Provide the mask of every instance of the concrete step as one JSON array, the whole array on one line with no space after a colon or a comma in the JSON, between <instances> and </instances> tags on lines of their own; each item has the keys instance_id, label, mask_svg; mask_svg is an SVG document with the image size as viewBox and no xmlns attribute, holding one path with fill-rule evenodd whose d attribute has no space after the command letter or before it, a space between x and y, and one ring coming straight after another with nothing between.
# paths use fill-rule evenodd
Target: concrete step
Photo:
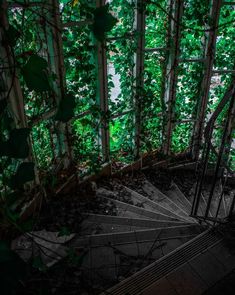
<instances>
[{"instance_id":1,"label":"concrete step","mask_svg":"<svg viewBox=\"0 0 235 295\"><path fill-rule=\"evenodd\" d=\"M102 215L94 214L87 214L85 217L85 221L87 222L99 224L97 223L104 223L116 225L135 226L139 227L156 228L170 227L175 226L179 226L186 225L186 223L185 222L175 221L159 221L150 219L138 218L132 218L117 216Z\"/></svg>"},{"instance_id":2,"label":"concrete step","mask_svg":"<svg viewBox=\"0 0 235 295\"><path fill-rule=\"evenodd\" d=\"M195 222L195 220L189 217L185 211L181 208L172 200L166 195L164 194L157 188L151 183L149 181L145 181L143 184L142 188L145 193L149 196L149 198L163 207L184 219L191 222Z\"/></svg>"},{"instance_id":3,"label":"concrete step","mask_svg":"<svg viewBox=\"0 0 235 295\"><path fill-rule=\"evenodd\" d=\"M215 191L212 198L210 206L210 212L212 216L212 217L216 217L217 211L221 196L221 189L218 182L218 184L216 186ZM218 212L218 216L219 218L223 218L226 217L226 213L225 204L222 200L221 203L220 208ZM208 202L209 196L209 186L208 189L204 190L203 190L202 194L205 199L206 203Z\"/></svg>"},{"instance_id":4,"label":"concrete step","mask_svg":"<svg viewBox=\"0 0 235 295\"><path fill-rule=\"evenodd\" d=\"M152 241L139 241L130 243L113 245L112 244L103 246L80 248L82 247L75 248L75 251L79 253L83 252L85 255L81 267L84 276L90 280L94 284L96 284L109 287L130 276L167 254L177 247L178 247L185 243L195 236L188 236L186 237L173 237L170 239L156 239Z\"/></svg>"},{"instance_id":5,"label":"concrete step","mask_svg":"<svg viewBox=\"0 0 235 295\"><path fill-rule=\"evenodd\" d=\"M162 206L157 202L146 197L131 189L127 187L124 187L125 190L131 194L132 200L134 205L139 203L143 205L143 208L147 210L151 210L155 212L163 214L183 221L189 221L189 219L186 213L185 214L183 218L181 213L179 216L178 214L171 211ZM194 219L193 222L195 222Z\"/></svg>"},{"instance_id":6,"label":"concrete step","mask_svg":"<svg viewBox=\"0 0 235 295\"><path fill-rule=\"evenodd\" d=\"M224 196L223 201L224 206L225 210L226 217L227 216L229 215L229 211L231 207L233 198L233 194L235 194L235 189L232 191L231 191L230 195L228 195Z\"/></svg>"},{"instance_id":7,"label":"concrete step","mask_svg":"<svg viewBox=\"0 0 235 295\"><path fill-rule=\"evenodd\" d=\"M102 198L106 200L110 200L114 203L118 210L117 211L121 210L120 213L118 211L117 215L122 216L122 212L125 211L133 212L133 213L141 215L143 217L152 219L156 220L169 221L182 221L181 219L177 219L163 214L162 213L158 213L151 210L147 210L143 208L130 204L119 201L115 199L115 194L111 191L106 190L102 189L102 192L100 189L97 193L97 197Z\"/></svg>"},{"instance_id":8,"label":"concrete step","mask_svg":"<svg viewBox=\"0 0 235 295\"><path fill-rule=\"evenodd\" d=\"M180 207L183 212L187 215L188 215L191 213L191 209L192 205L188 199L185 196L176 184L173 182L170 188L170 190L166 191L165 194L179 207Z\"/></svg>"},{"instance_id":9,"label":"concrete step","mask_svg":"<svg viewBox=\"0 0 235 295\"><path fill-rule=\"evenodd\" d=\"M196 224L189 225L175 226L170 227L153 229L144 229L128 232L124 232L112 233L104 234L90 235L80 238L75 239L73 246L78 247L93 247L109 245L120 245L139 242L144 241L153 241L157 238L158 239L171 239L176 237L180 238L181 237L188 237L197 235L201 233L204 229L203 227Z\"/></svg>"},{"instance_id":10,"label":"concrete step","mask_svg":"<svg viewBox=\"0 0 235 295\"><path fill-rule=\"evenodd\" d=\"M201 196L199 203L198 214L200 216L204 216L205 214L208 201L209 197L210 187L211 189L211 184L204 184L202 191ZM211 217L215 217L217 213L218 206L221 196L221 188L219 184L220 183L217 183L213 197L210 206L210 208L208 216ZM218 212L218 216L217 217L222 219L227 216L227 213L226 208L228 204L229 201L230 200L223 196L222 197L220 208ZM196 185L196 184L195 184L193 190L192 188L192 193L191 197L193 201L194 194Z\"/></svg>"},{"instance_id":11,"label":"concrete step","mask_svg":"<svg viewBox=\"0 0 235 295\"><path fill-rule=\"evenodd\" d=\"M201 229L195 225L190 225L188 228L184 226L178 227L178 231L175 227L161 229L143 230L134 232L94 235L74 240L70 247L73 247L77 253L84 253L81 269L83 273L93 284L98 283L102 285L114 285L118 280L123 279L129 276L157 260L188 241L197 235Z\"/></svg>"},{"instance_id":12,"label":"concrete step","mask_svg":"<svg viewBox=\"0 0 235 295\"><path fill-rule=\"evenodd\" d=\"M203 195L202 195L199 203L198 210L198 214L196 215L203 216L205 211L206 205L206 201ZM192 187L190 194L188 197L191 204L193 203L195 195L196 186L196 182L195 182ZM211 216L212 216L210 211L209 214Z\"/></svg>"},{"instance_id":13,"label":"concrete step","mask_svg":"<svg viewBox=\"0 0 235 295\"><path fill-rule=\"evenodd\" d=\"M147 295L158 294L163 295L168 294L166 291L171 288L178 294L186 295L191 294L195 295L206 294L214 294L212 287L218 282L222 282L220 281L235 269L235 253L231 253L228 249L226 245L223 241L219 241L219 242L212 246L206 249L205 251L189 260L178 268L168 274L162 279L153 284L142 292L140 294ZM220 291L222 292L216 294L232 294L235 292L226 293L225 289ZM164 281L164 280L168 282L168 288ZM211 292L206 292L209 288ZM174 293L168 293L173 295Z\"/></svg>"},{"instance_id":14,"label":"concrete step","mask_svg":"<svg viewBox=\"0 0 235 295\"><path fill-rule=\"evenodd\" d=\"M175 271L182 268L182 266L187 265L187 262L199 255L203 252L219 243L223 237L212 229L209 229L168 254L157 261L151 264L137 273L113 287L101 294L123 295L122 294L136 295L145 294L143 295L164 294L186 294L180 292L179 288L177 288L177 292L174 293L175 289L168 286L165 288L168 277ZM188 280L186 279L182 279L186 273L184 269L179 273L178 282L181 281L181 284L187 284ZM192 284L191 287L197 289L197 284ZM200 294L201 293L192 293L188 292L187 294ZM171 281L175 283L173 276ZM197 282L197 280L192 280L192 282Z\"/></svg>"},{"instance_id":15,"label":"concrete step","mask_svg":"<svg viewBox=\"0 0 235 295\"><path fill-rule=\"evenodd\" d=\"M88 215L84 215L84 219L80 226L79 235L82 236L109 233L126 232L135 231L143 229L148 229L155 228L162 229L166 227L182 226L186 224L183 222L164 222L147 219L133 218L128 218L116 216L102 215L90 214Z\"/></svg>"}]
</instances>

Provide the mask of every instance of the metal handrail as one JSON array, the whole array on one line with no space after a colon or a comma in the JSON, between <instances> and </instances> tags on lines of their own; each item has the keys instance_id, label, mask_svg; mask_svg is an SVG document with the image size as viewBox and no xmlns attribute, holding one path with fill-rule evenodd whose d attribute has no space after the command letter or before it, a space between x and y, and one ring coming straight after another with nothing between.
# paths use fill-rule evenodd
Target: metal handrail
<instances>
[{"instance_id":1,"label":"metal handrail","mask_svg":"<svg viewBox=\"0 0 235 295\"><path fill-rule=\"evenodd\" d=\"M215 188L220 168L222 162L223 164L223 172L226 167L227 172L231 172L229 168L224 162L222 158L224 151L225 145L228 135L228 131L231 123L235 118L232 118L235 114L233 114L235 110L235 77L230 86L211 117L205 128L204 134L205 142L205 146L202 157L203 161L203 165L202 172L201 176L199 176L195 192L191 214L192 216L197 217L198 208L201 197L202 190L205 177L208 166L210 151L216 154L217 158L217 162L216 165L211 189L207 203L204 219L207 219ZM216 151L212 143L212 138L214 127L216 120L223 110L229 101L230 100L227 119L224 130L219 152ZM216 213L215 220L217 218L221 203L221 200L223 192L222 192ZM230 214L232 209L230 207ZM234 202L231 203L234 204Z\"/></svg>"}]
</instances>

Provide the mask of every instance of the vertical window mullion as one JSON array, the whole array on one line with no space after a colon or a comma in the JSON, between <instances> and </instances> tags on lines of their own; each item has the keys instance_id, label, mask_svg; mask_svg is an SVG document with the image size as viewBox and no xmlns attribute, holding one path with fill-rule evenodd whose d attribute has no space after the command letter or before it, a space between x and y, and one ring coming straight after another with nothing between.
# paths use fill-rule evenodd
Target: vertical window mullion
<instances>
[{"instance_id":1,"label":"vertical window mullion","mask_svg":"<svg viewBox=\"0 0 235 295\"><path fill-rule=\"evenodd\" d=\"M145 43L145 25L146 13L145 4L143 0L137 0L137 5L136 26L138 39L137 43L136 62L136 88L134 104L135 104L135 158L139 158L140 154L141 142L141 102L143 98L144 82L144 65Z\"/></svg>"},{"instance_id":2,"label":"vertical window mullion","mask_svg":"<svg viewBox=\"0 0 235 295\"><path fill-rule=\"evenodd\" d=\"M201 92L201 97L199 98L197 112L197 119L194 128L193 145L192 151L194 159L196 159L199 157L200 147L201 142L204 128L204 125L208 100L211 82L211 79L213 71L213 66L215 57L216 47L216 41L218 29L220 11L222 4L223 0L212 0L212 5L210 13L210 17L212 20L210 27L210 29L207 33L207 41L205 51L205 61L204 76L202 81Z\"/></svg>"},{"instance_id":3,"label":"vertical window mullion","mask_svg":"<svg viewBox=\"0 0 235 295\"><path fill-rule=\"evenodd\" d=\"M176 92L177 80L178 76L177 71L179 60L180 49L181 21L182 16L183 12L183 0L172 0L170 3L172 13L170 14L170 18L169 20L170 24L169 41L171 49L169 55L168 63L166 73L167 79L166 83L165 96L165 102L167 105L167 109L165 131L165 140L163 149L165 154L168 155L170 151L173 127L174 123L174 108L176 96Z\"/></svg>"},{"instance_id":4,"label":"vertical window mullion","mask_svg":"<svg viewBox=\"0 0 235 295\"><path fill-rule=\"evenodd\" d=\"M101 140L102 152L104 161L108 162L110 158L110 139L109 128L108 109L109 111L108 104L108 82L107 67L106 44L106 40L100 41L97 40L97 45L98 67L98 92L99 104L101 112L101 129L100 127ZM97 0L96 2L96 6L97 8L105 5L105 0Z\"/></svg>"}]
</instances>

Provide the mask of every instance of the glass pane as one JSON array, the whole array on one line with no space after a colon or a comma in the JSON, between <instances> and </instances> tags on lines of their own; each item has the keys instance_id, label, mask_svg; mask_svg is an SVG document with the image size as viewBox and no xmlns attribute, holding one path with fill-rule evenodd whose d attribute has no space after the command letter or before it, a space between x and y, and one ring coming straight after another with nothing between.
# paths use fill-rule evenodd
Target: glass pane
<instances>
[{"instance_id":1,"label":"glass pane","mask_svg":"<svg viewBox=\"0 0 235 295\"><path fill-rule=\"evenodd\" d=\"M175 120L178 121L188 119L195 119L196 115L196 110L198 98L200 97L201 93L201 84L203 76L203 64L199 63L181 63L179 67L177 86L176 91L175 114Z\"/></svg>"},{"instance_id":2,"label":"glass pane","mask_svg":"<svg viewBox=\"0 0 235 295\"><path fill-rule=\"evenodd\" d=\"M133 145L134 137L134 121L133 114L129 113L113 120L110 124L110 141L111 157L113 161L120 161L126 163L130 163L133 159L133 149L134 143Z\"/></svg>"},{"instance_id":3,"label":"glass pane","mask_svg":"<svg viewBox=\"0 0 235 295\"><path fill-rule=\"evenodd\" d=\"M234 45L235 39L235 28L234 24L235 12L235 5L223 5L221 9L221 11L219 21L219 27L216 44L216 51L215 68L218 69L225 69L232 70L234 69L235 61L235 49Z\"/></svg>"},{"instance_id":4,"label":"glass pane","mask_svg":"<svg viewBox=\"0 0 235 295\"><path fill-rule=\"evenodd\" d=\"M44 169L48 168L52 164L53 160L55 160L54 150L57 149L58 151L58 144L56 144L56 137L52 135L52 122L50 121L43 121L37 125L32 128L31 135L33 147L34 156L35 156L38 167Z\"/></svg>"},{"instance_id":5,"label":"glass pane","mask_svg":"<svg viewBox=\"0 0 235 295\"><path fill-rule=\"evenodd\" d=\"M136 50L136 44L135 40L127 39L122 39L107 43L108 53L108 72L109 104L109 108L112 114L120 113L127 110L133 108L133 103L135 87L135 82L134 69L135 65L134 54Z\"/></svg>"},{"instance_id":6,"label":"glass pane","mask_svg":"<svg viewBox=\"0 0 235 295\"><path fill-rule=\"evenodd\" d=\"M65 0L59 0L60 6L60 10L62 21L65 23L81 21L84 21L88 19L92 19L94 7L95 7L95 1L93 0L81 0L77 1Z\"/></svg>"},{"instance_id":7,"label":"glass pane","mask_svg":"<svg viewBox=\"0 0 235 295\"><path fill-rule=\"evenodd\" d=\"M191 122L186 123L176 124L176 125L173 130L172 135L172 143L171 148L172 152L177 153L181 153L186 151L191 147L192 131L193 127L193 123Z\"/></svg>"},{"instance_id":8,"label":"glass pane","mask_svg":"<svg viewBox=\"0 0 235 295\"><path fill-rule=\"evenodd\" d=\"M184 1L184 5L183 14L181 22L181 38L180 42L181 54L181 58L186 58L201 57L204 55L205 41L206 41L205 37L205 33L204 31L206 27L208 27L209 22L210 4L209 6L210 0L187 0L189 1Z\"/></svg>"},{"instance_id":9,"label":"glass pane","mask_svg":"<svg viewBox=\"0 0 235 295\"><path fill-rule=\"evenodd\" d=\"M146 24L145 43L146 41L145 47L147 48L151 48L162 47L166 46L166 39L168 27L169 26L168 22L168 18L167 14L169 13L169 9L168 5L169 1L163 0L153 0L155 1L151 1L151 4L147 4L146 7Z\"/></svg>"},{"instance_id":10,"label":"glass pane","mask_svg":"<svg viewBox=\"0 0 235 295\"><path fill-rule=\"evenodd\" d=\"M141 133L142 151L144 152L150 150L155 149L160 147L162 143L162 136L163 118L165 110L165 103L163 99L164 75L164 71L165 59L161 52L155 52L153 53L146 53L145 56L144 79L144 98L142 102L142 129Z\"/></svg>"},{"instance_id":11,"label":"glass pane","mask_svg":"<svg viewBox=\"0 0 235 295\"><path fill-rule=\"evenodd\" d=\"M81 172L88 171L93 172L100 167L101 161L102 163L101 156L100 144L99 133L99 124L98 120L94 120L94 119L90 114L74 121L72 125L73 142L74 154L75 158L77 161L79 166L78 167Z\"/></svg>"},{"instance_id":12,"label":"glass pane","mask_svg":"<svg viewBox=\"0 0 235 295\"><path fill-rule=\"evenodd\" d=\"M77 104L75 110L75 114L79 114L90 109L96 105L97 93L97 79L96 56L96 48L94 45L94 39L92 34L88 26L84 27L79 27L65 28L63 32L63 36L64 58L66 73L66 79L68 91L72 93L75 96Z\"/></svg>"},{"instance_id":13,"label":"glass pane","mask_svg":"<svg viewBox=\"0 0 235 295\"><path fill-rule=\"evenodd\" d=\"M124 36L127 34L133 33L135 21L135 16L136 8L135 10L136 4L136 0L105 0L107 1L105 2L109 4L109 10L110 12L118 21L111 31L111 32L108 33L108 37L117 37Z\"/></svg>"},{"instance_id":14,"label":"glass pane","mask_svg":"<svg viewBox=\"0 0 235 295\"><path fill-rule=\"evenodd\" d=\"M9 21L10 25L19 32L19 37L14 48L14 52L17 64L21 71L19 77L20 83L24 98L26 116L28 117L29 123L34 119L56 106L56 89L57 91L56 79L57 79L54 66L54 52L51 46L52 34L52 26L50 25L52 21L47 2L43 5L36 5L36 3L42 1L35 1L35 6L26 6L23 8L19 6L15 7L9 7L8 12ZM52 90L43 93L43 94L38 91L31 90L23 77L22 70L33 55L37 55L43 58L46 62L46 67L45 69L46 77ZM33 70L32 80L28 79L32 84L35 75L37 75L37 69Z\"/></svg>"}]
</instances>

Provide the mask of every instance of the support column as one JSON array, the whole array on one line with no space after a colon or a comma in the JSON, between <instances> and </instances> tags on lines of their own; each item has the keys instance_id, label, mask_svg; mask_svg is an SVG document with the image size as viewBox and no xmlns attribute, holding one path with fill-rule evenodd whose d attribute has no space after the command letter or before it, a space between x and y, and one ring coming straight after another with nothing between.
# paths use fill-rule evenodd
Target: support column
<instances>
[{"instance_id":1,"label":"support column","mask_svg":"<svg viewBox=\"0 0 235 295\"><path fill-rule=\"evenodd\" d=\"M166 73L167 79L166 83L165 102L167 105L167 119L165 131L165 140L163 149L165 156L170 154L171 141L172 133L174 125L174 109L176 96L176 92L178 73L178 69L180 49L180 44L181 26L180 26L183 10L183 4L184 0L171 0L170 3L172 13L170 21L170 46L172 46L170 50L169 59Z\"/></svg>"},{"instance_id":2,"label":"support column","mask_svg":"<svg viewBox=\"0 0 235 295\"><path fill-rule=\"evenodd\" d=\"M134 105L135 103L135 158L138 159L140 155L141 141L141 124L142 124L141 120L142 102L144 90L144 71L145 37L145 31L146 5L143 0L137 0L137 10L136 23L138 40L137 44L136 61L136 91Z\"/></svg>"},{"instance_id":3,"label":"support column","mask_svg":"<svg viewBox=\"0 0 235 295\"><path fill-rule=\"evenodd\" d=\"M66 81L65 77L66 75L65 71L63 50L62 35L62 31L63 29L60 16L59 4L59 0L50 0L52 9L51 9L50 13L52 20L53 26L50 27L48 37L49 61L51 68L57 75L57 79L55 87L57 90L55 98L58 104L61 100L65 98L66 94ZM67 168L71 162L73 158L73 154L70 140L69 140L71 133L71 126L69 122L65 124L60 122L57 125L59 134L58 137L58 141L60 142L61 152L65 154L64 161L64 167Z\"/></svg>"},{"instance_id":4,"label":"support column","mask_svg":"<svg viewBox=\"0 0 235 295\"><path fill-rule=\"evenodd\" d=\"M108 109L109 111L108 102L108 82L107 65L106 46L106 42L104 39L102 42L98 41L97 42L98 69L98 90L99 104L101 112L101 127L100 131L101 137L101 142L103 158L105 162L109 162L110 156L110 141L109 126ZM105 5L106 0L96 0L96 6L97 8Z\"/></svg>"}]
</instances>

